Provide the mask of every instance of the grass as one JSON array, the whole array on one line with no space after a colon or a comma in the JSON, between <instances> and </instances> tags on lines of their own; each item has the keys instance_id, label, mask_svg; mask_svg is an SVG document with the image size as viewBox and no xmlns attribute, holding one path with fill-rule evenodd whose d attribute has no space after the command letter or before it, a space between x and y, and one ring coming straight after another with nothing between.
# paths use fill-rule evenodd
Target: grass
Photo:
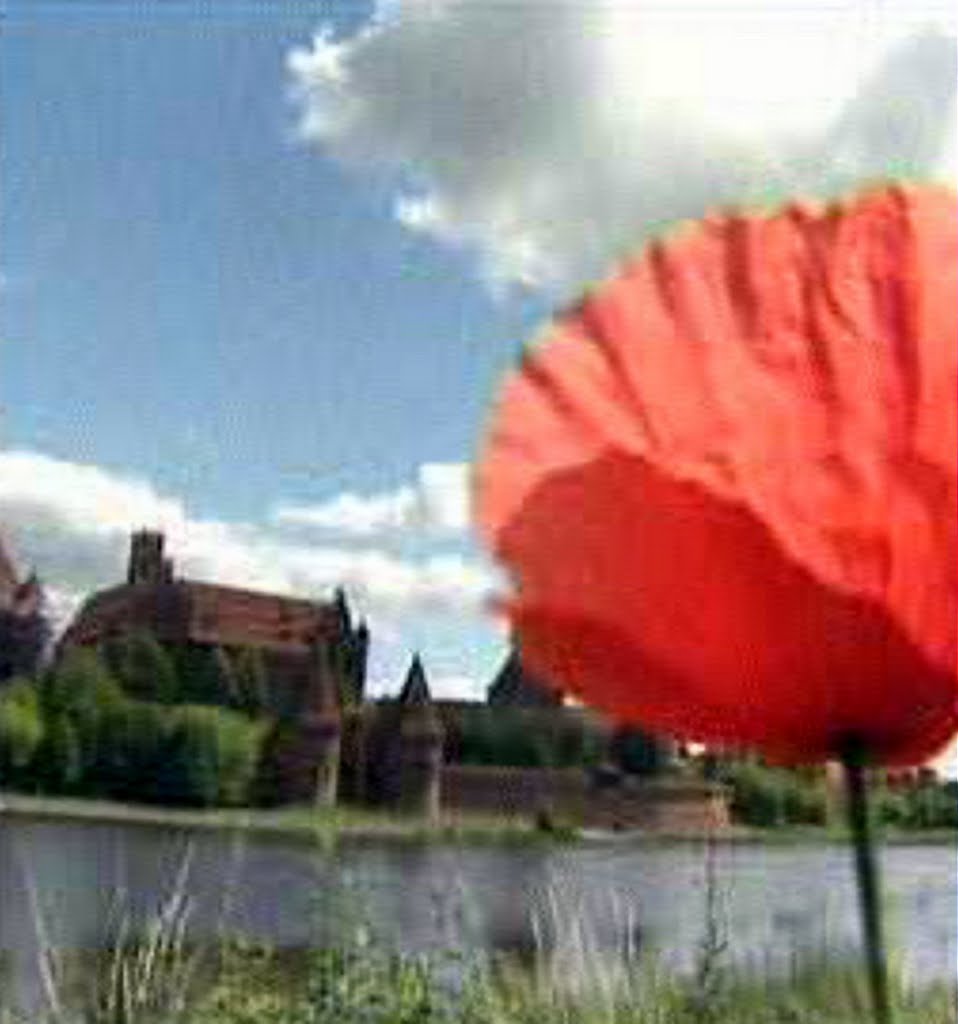
<instances>
[{"instance_id":1,"label":"grass","mask_svg":"<svg viewBox=\"0 0 958 1024\"><path fill-rule=\"evenodd\" d=\"M636 965L622 972L592 963L576 986L565 985L545 963L527 971L491 958L401 955L362 941L336 950L288 952L237 944L221 948L213 959L182 950L152 948L103 957L96 984L90 984L90 963L84 964L87 992L65 989L58 1011L29 1024L548 1024L868 1024L867 991L860 971L825 961L797 964L788 972L770 979L727 968L712 971L706 986L698 976L679 980ZM912 991L900 977L894 986L897 1024L953 1024L958 1007L955 990L943 984ZM0 1013L1 1024L28 1024L12 1015Z\"/></svg>"},{"instance_id":2,"label":"grass","mask_svg":"<svg viewBox=\"0 0 958 1024\"><path fill-rule=\"evenodd\" d=\"M602 954L583 921L568 920L561 958L538 945L528 961L482 952L424 955L397 951L373 935L352 892L321 892L325 912L341 923L336 947L317 950L284 950L223 937L207 947L194 947L187 941L190 908L186 896L187 858L162 908L136 935L118 906L111 948L97 953L65 953L49 948L41 954L46 1012L24 1019L0 999L0 1024L866 1024L870 1019L866 983L859 967L822 953L794 958L785 968L769 974L733 965L715 844L707 844L702 934L691 973L672 975L630 945L610 956ZM958 1010L958 991L950 983L911 988L903 974L892 972L896 1024L953 1024Z\"/></svg>"},{"instance_id":3,"label":"grass","mask_svg":"<svg viewBox=\"0 0 958 1024\"><path fill-rule=\"evenodd\" d=\"M277 809L190 809L128 804L88 798L36 797L0 792L0 814L63 822L73 821L196 829L237 830L252 834L333 843L342 839L463 843L517 843L570 840L578 834L572 828L559 828L547 833L537 829L526 819L474 814L448 814L435 824L389 812L346 807L319 810L306 807L293 807Z\"/></svg>"},{"instance_id":4,"label":"grass","mask_svg":"<svg viewBox=\"0 0 958 1024\"><path fill-rule=\"evenodd\" d=\"M544 842L590 841L590 834L565 825L546 833L536 828L528 819L465 813L446 814L435 825L389 812L347 807L319 810L303 807L275 809L189 809L130 804L86 798L38 797L0 792L0 819L5 814L59 821L75 821L243 831L252 834L318 841L326 845L345 839L451 843L475 845ZM826 828L818 826L779 826L767 828L736 826L721 834L722 843L791 845L845 843L848 837L844 828ZM880 840L887 845L958 845L958 831L949 829L897 830L883 827ZM616 842L668 843L683 842L700 843L707 835L693 832L624 833L615 837Z\"/></svg>"}]
</instances>

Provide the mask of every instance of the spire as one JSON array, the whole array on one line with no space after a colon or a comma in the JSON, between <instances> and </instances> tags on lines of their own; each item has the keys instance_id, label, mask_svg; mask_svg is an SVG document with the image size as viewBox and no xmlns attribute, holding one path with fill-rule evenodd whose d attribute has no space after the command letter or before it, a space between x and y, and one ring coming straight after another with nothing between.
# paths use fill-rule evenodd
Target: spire
<instances>
[{"instance_id":1,"label":"spire","mask_svg":"<svg viewBox=\"0 0 958 1024\"><path fill-rule=\"evenodd\" d=\"M558 691L543 684L538 680L529 675L522 664L518 648L513 646L493 682L487 689L487 703L491 705L506 705L518 707L559 707L562 703L562 695Z\"/></svg>"},{"instance_id":2,"label":"spire","mask_svg":"<svg viewBox=\"0 0 958 1024\"><path fill-rule=\"evenodd\" d=\"M397 702L404 708L431 706L432 698L425 672L420 655L416 653L413 657L404 683Z\"/></svg>"},{"instance_id":3,"label":"spire","mask_svg":"<svg viewBox=\"0 0 958 1024\"><path fill-rule=\"evenodd\" d=\"M352 618L347 598L344 590L341 586L336 588L334 594L333 603L342 635L348 635L352 629Z\"/></svg>"}]
</instances>

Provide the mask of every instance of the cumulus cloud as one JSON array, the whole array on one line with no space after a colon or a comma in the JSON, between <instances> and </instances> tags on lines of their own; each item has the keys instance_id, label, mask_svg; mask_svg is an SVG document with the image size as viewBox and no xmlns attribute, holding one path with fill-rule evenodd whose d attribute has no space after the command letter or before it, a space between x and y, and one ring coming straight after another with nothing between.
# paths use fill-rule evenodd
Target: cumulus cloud
<instances>
[{"instance_id":1,"label":"cumulus cloud","mask_svg":"<svg viewBox=\"0 0 958 1024\"><path fill-rule=\"evenodd\" d=\"M429 679L431 689L434 696L446 700L481 701L485 699L488 682L476 679L470 676L460 675L440 675Z\"/></svg>"},{"instance_id":2,"label":"cumulus cloud","mask_svg":"<svg viewBox=\"0 0 958 1024\"><path fill-rule=\"evenodd\" d=\"M956 19L951 0L749 0L729 6L725 0L516 0L508 5L479 0L406 0L346 39L325 30L288 57L302 136L340 159L397 173L396 217L407 227L447 243L473 247L489 280L565 290L604 271L612 259L664 224L725 204L772 201L791 193L829 194L877 177L903 174L955 178Z\"/></svg>"},{"instance_id":3,"label":"cumulus cloud","mask_svg":"<svg viewBox=\"0 0 958 1024\"><path fill-rule=\"evenodd\" d=\"M130 530L145 526L164 530L179 572L185 576L256 589L319 596L342 584L365 613L396 615L420 611L458 614L478 611L492 584L491 573L485 566L459 555L433 555L418 559L403 559L378 549L292 543L266 526L193 517L181 500L159 494L149 482L111 473L99 467L72 463L30 451L0 451L0 525L13 532L21 560L35 567L53 587L52 594L60 614L67 614L83 592L122 580Z\"/></svg>"},{"instance_id":4,"label":"cumulus cloud","mask_svg":"<svg viewBox=\"0 0 958 1024\"><path fill-rule=\"evenodd\" d=\"M406 532L419 532L425 535L452 535L465 533L469 523L469 466L457 463L429 463L419 467L415 482L390 492L369 495L341 494L326 502L312 505L280 505L274 510L273 519L277 524L308 527L354 537L364 537L387 533Z\"/></svg>"}]
</instances>

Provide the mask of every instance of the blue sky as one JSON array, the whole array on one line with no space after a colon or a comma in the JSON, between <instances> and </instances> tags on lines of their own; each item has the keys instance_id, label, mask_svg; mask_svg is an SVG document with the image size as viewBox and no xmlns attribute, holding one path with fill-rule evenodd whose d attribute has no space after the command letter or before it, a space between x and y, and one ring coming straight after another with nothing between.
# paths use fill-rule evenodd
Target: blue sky
<instances>
[{"instance_id":1,"label":"blue sky","mask_svg":"<svg viewBox=\"0 0 958 1024\"><path fill-rule=\"evenodd\" d=\"M234 522L263 522L277 503L311 504L341 495L395 492L425 463L460 463L473 455L485 407L499 373L541 310L520 296L495 299L476 275L471 258L406 230L392 215L390 191L373 173L355 173L299 142L285 59L292 46L306 45L322 19L348 34L370 14L358 3L51 3L5 3L0 99L5 141L0 156L3 202L2 377L3 443L73 464L92 464L116 478L137 478L184 502L191 516ZM400 670L406 647L425 646L442 676L484 678L498 658L498 645L474 613L467 622L452 608L449 614L397 614L385 623L378 670L388 679ZM470 540L460 534L438 542L409 531L375 538L376 546L414 559L449 551L472 556ZM19 542L55 583L61 570L60 550L45 551L21 525ZM100 579L69 580L80 591Z\"/></svg>"},{"instance_id":2,"label":"blue sky","mask_svg":"<svg viewBox=\"0 0 958 1024\"><path fill-rule=\"evenodd\" d=\"M51 454L91 460L117 471L135 470L187 497L197 512L257 517L278 493L305 501L351 489L381 489L400 484L423 461L457 461L468 454L498 367L525 327L521 309L492 302L464 259L406 231L391 217L388 192L298 143L283 61L290 46L307 42L319 20L317 4L246 4L48 4L7 4L3 58L4 348L3 384L8 444L41 443ZM325 10L357 17L358 6L333 4Z\"/></svg>"},{"instance_id":3,"label":"blue sky","mask_svg":"<svg viewBox=\"0 0 958 1024\"><path fill-rule=\"evenodd\" d=\"M375 684L395 688L412 649L421 649L439 692L479 694L502 655L503 639L482 606L496 579L468 530L467 475L497 383L523 343L554 308L660 227L720 203L766 201L795 191L828 194L892 170L955 178L955 31L951 0L684 2L645 0L404 0L143 0L0 0L0 406L0 517L23 561L39 567L59 611L120 575L127 531L141 524L163 526L184 574L315 595L343 582L372 622Z\"/></svg>"}]
</instances>

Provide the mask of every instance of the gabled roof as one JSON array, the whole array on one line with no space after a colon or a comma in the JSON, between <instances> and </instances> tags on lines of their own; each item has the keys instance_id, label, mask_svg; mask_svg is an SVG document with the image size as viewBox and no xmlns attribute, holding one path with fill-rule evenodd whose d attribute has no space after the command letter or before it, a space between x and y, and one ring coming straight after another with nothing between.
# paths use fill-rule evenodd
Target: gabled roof
<instances>
[{"instance_id":1,"label":"gabled roof","mask_svg":"<svg viewBox=\"0 0 958 1024\"><path fill-rule=\"evenodd\" d=\"M418 653L414 655L403 686L399 694L398 703L404 707L420 707L431 706L433 701L423 665Z\"/></svg>"},{"instance_id":2,"label":"gabled roof","mask_svg":"<svg viewBox=\"0 0 958 1024\"><path fill-rule=\"evenodd\" d=\"M521 707L555 707L563 705L562 694L532 678L522 665L518 650L513 648L500 669L496 677L487 690L487 702L492 705L505 705Z\"/></svg>"}]
</instances>

